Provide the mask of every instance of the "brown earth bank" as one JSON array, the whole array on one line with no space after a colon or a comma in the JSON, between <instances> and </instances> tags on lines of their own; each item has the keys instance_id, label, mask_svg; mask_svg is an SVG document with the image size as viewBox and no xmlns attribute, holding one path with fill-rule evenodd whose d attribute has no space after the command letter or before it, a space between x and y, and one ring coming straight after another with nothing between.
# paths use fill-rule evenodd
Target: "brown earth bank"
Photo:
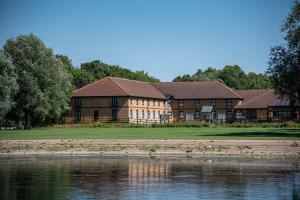
<instances>
[{"instance_id":1,"label":"brown earth bank","mask_svg":"<svg viewBox=\"0 0 300 200\"><path fill-rule=\"evenodd\" d=\"M0 140L0 155L42 154L53 154L86 155L90 154L103 155L138 155L149 156L172 155L235 155L258 156L295 156L300 157L300 140L290 141L292 140L104 140L99 139L95 140L16 140Z\"/></svg>"}]
</instances>

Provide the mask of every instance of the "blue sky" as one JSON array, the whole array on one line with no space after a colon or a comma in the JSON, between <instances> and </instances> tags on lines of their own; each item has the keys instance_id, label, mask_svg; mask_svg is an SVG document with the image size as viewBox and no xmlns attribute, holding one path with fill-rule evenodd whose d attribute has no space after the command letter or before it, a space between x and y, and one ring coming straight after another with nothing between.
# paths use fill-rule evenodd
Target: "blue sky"
<instances>
[{"instance_id":1,"label":"blue sky","mask_svg":"<svg viewBox=\"0 0 300 200\"><path fill-rule=\"evenodd\" d=\"M238 64L247 72L263 72L267 69L267 65L270 47L283 43L283 35L280 31L280 25L289 12L292 2L288 0L172 0L90 0L86 1L82 0L43 0L0 0L0 46L4 44L7 39L22 34L33 33L42 39L48 47L52 48L55 53L65 54L72 59L74 65L78 66L83 62L91 61L97 59L109 64L117 64L132 70L143 70L163 81L171 81L175 76L187 73L192 74L198 69L204 69L210 66L221 68L228 64Z\"/></svg>"}]
</instances>

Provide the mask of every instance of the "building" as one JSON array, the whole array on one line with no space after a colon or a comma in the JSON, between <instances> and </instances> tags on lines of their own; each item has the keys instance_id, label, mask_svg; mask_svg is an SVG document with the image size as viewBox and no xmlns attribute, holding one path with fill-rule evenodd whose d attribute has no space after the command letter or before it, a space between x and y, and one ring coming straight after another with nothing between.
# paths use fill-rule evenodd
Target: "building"
<instances>
[{"instance_id":1,"label":"building","mask_svg":"<svg viewBox=\"0 0 300 200\"><path fill-rule=\"evenodd\" d=\"M70 123L78 121L85 122L93 122L97 121L108 122L117 121L115 122L136 123L157 123L161 122L160 116L165 115L172 109L166 104L166 97L157 89L150 84L143 82L111 77L107 77L102 79L74 91L71 102L72 109L68 117L66 117L66 122Z\"/></svg>"},{"instance_id":2,"label":"building","mask_svg":"<svg viewBox=\"0 0 300 200\"><path fill-rule=\"evenodd\" d=\"M97 122L95 121L108 122L141 123L143 124L200 121L209 121L216 120L221 122L239 119L250 121L267 121L286 120L291 119L291 110L293 109L286 100L281 100L274 94L274 90L270 89L264 90L234 90L216 81L200 82L175 82L153 83L144 82L112 77L107 77L83 87L73 92L72 96L71 105L72 109L66 119L66 123L85 122Z\"/></svg>"},{"instance_id":3,"label":"building","mask_svg":"<svg viewBox=\"0 0 300 200\"><path fill-rule=\"evenodd\" d=\"M284 121L293 120L293 114L292 116L293 109L298 110L298 107L294 107L290 106L289 100L283 100L278 97L275 93L273 89L262 89L258 90L254 89L252 90L236 90L236 92L243 96L243 100L234 108L237 116L244 116L247 121ZM299 113L296 112L297 118L299 118Z\"/></svg>"}]
</instances>

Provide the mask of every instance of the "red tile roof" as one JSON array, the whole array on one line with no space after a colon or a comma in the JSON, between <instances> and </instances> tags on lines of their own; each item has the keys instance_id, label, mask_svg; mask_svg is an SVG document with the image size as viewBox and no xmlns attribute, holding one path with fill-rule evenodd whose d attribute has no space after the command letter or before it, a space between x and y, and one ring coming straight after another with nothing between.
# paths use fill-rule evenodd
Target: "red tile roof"
<instances>
[{"instance_id":1,"label":"red tile roof","mask_svg":"<svg viewBox=\"0 0 300 200\"><path fill-rule=\"evenodd\" d=\"M265 89L263 90L236 90L237 92L238 93L245 96L245 100L239 105L234 108L237 109L251 109L251 108L255 109L262 108L266 108L272 106L288 106L290 105L288 100L283 100L278 97L279 96L275 94L273 89Z\"/></svg>"},{"instance_id":2,"label":"red tile roof","mask_svg":"<svg viewBox=\"0 0 300 200\"><path fill-rule=\"evenodd\" d=\"M72 97L79 97L94 96L92 97L101 96L126 96L141 97L152 98L165 99L165 96L163 94L150 84L145 82L131 80L113 77L107 77L87 85L73 92Z\"/></svg>"},{"instance_id":3,"label":"red tile roof","mask_svg":"<svg viewBox=\"0 0 300 200\"><path fill-rule=\"evenodd\" d=\"M232 89L216 81L210 81L206 82L170 82L154 83L150 83L159 90L165 95L167 96L171 95L176 99L222 99L229 98L242 99L242 96L241 96Z\"/></svg>"}]
</instances>

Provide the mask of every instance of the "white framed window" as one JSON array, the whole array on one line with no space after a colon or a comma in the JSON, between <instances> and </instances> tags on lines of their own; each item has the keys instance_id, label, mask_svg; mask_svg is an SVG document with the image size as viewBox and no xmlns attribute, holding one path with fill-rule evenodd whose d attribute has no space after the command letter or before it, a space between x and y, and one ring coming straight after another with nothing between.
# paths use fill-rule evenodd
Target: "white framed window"
<instances>
[{"instance_id":1,"label":"white framed window","mask_svg":"<svg viewBox=\"0 0 300 200\"><path fill-rule=\"evenodd\" d=\"M155 110L153 110L153 119L155 119Z\"/></svg>"},{"instance_id":2,"label":"white framed window","mask_svg":"<svg viewBox=\"0 0 300 200\"><path fill-rule=\"evenodd\" d=\"M226 107L228 108L232 108L233 103L232 100L233 99L226 99Z\"/></svg>"},{"instance_id":3,"label":"white framed window","mask_svg":"<svg viewBox=\"0 0 300 200\"><path fill-rule=\"evenodd\" d=\"M160 100L158 100L158 106L160 106Z\"/></svg>"},{"instance_id":4,"label":"white framed window","mask_svg":"<svg viewBox=\"0 0 300 200\"><path fill-rule=\"evenodd\" d=\"M184 107L184 100L180 100L178 101L179 107Z\"/></svg>"},{"instance_id":5,"label":"white framed window","mask_svg":"<svg viewBox=\"0 0 300 200\"><path fill-rule=\"evenodd\" d=\"M184 111L180 111L179 113L179 117L180 119L184 119Z\"/></svg>"},{"instance_id":6,"label":"white framed window","mask_svg":"<svg viewBox=\"0 0 300 200\"><path fill-rule=\"evenodd\" d=\"M216 99L211 99L211 106L216 106Z\"/></svg>"},{"instance_id":7,"label":"white framed window","mask_svg":"<svg viewBox=\"0 0 300 200\"><path fill-rule=\"evenodd\" d=\"M133 101L131 97L130 99L130 105L132 105L132 101Z\"/></svg>"},{"instance_id":8,"label":"white framed window","mask_svg":"<svg viewBox=\"0 0 300 200\"><path fill-rule=\"evenodd\" d=\"M200 111L195 111L195 118L198 119L200 118Z\"/></svg>"},{"instance_id":9,"label":"white framed window","mask_svg":"<svg viewBox=\"0 0 300 200\"><path fill-rule=\"evenodd\" d=\"M136 105L140 104L139 103L139 99L137 97L136 101Z\"/></svg>"},{"instance_id":10,"label":"white framed window","mask_svg":"<svg viewBox=\"0 0 300 200\"><path fill-rule=\"evenodd\" d=\"M130 111L130 118L133 118L133 112L131 108Z\"/></svg>"},{"instance_id":11,"label":"white framed window","mask_svg":"<svg viewBox=\"0 0 300 200\"><path fill-rule=\"evenodd\" d=\"M139 117L139 112L140 111L136 110L136 116L137 120Z\"/></svg>"},{"instance_id":12,"label":"white framed window","mask_svg":"<svg viewBox=\"0 0 300 200\"><path fill-rule=\"evenodd\" d=\"M145 118L145 114L143 109L142 111L142 116L143 120Z\"/></svg>"},{"instance_id":13,"label":"white framed window","mask_svg":"<svg viewBox=\"0 0 300 200\"><path fill-rule=\"evenodd\" d=\"M167 105L165 106L171 107L172 103L172 100L170 99L169 98L166 102Z\"/></svg>"},{"instance_id":14,"label":"white framed window","mask_svg":"<svg viewBox=\"0 0 300 200\"><path fill-rule=\"evenodd\" d=\"M200 99L196 99L195 101L195 105L196 107L200 107Z\"/></svg>"},{"instance_id":15,"label":"white framed window","mask_svg":"<svg viewBox=\"0 0 300 200\"><path fill-rule=\"evenodd\" d=\"M145 101L143 97L142 101L142 105L144 105L144 101Z\"/></svg>"}]
</instances>

